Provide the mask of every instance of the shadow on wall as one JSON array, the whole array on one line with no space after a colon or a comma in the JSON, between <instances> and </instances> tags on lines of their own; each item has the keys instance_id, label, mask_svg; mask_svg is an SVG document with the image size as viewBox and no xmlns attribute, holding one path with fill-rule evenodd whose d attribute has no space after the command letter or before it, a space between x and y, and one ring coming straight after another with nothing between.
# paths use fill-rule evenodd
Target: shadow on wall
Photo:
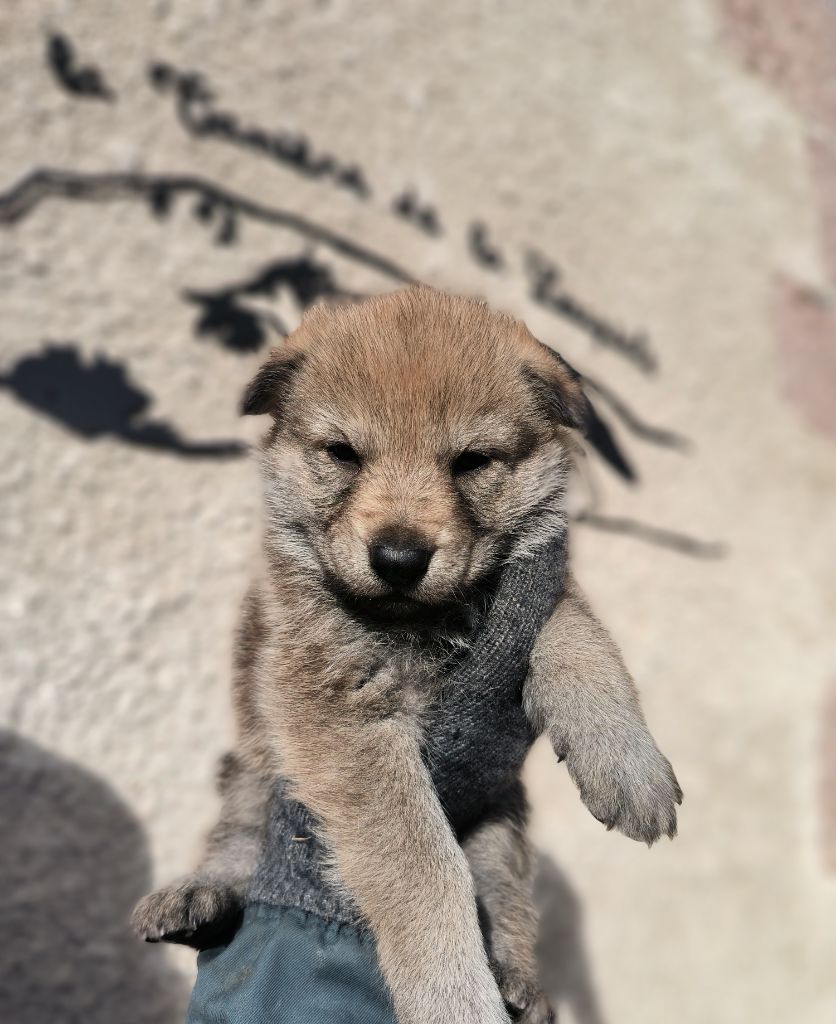
<instances>
[{"instance_id":1,"label":"shadow on wall","mask_svg":"<svg viewBox=\"0 0 836 1024\"><path fill-rule=\"evenodd\" d=\"M166 964L158 949L147 948L132 935L127 921L135 901L150 888L150 862L145 835L137 819L104 782L76 765L58 758L7 730L0 730L0 900L4 925L3 953L0 957L0 1003L3 1019L18 1024L83 1021L87 1024L181 1024L189 995L185 980Z\"/></svg>"},{"instance_id":2,"label":"shadow on wall","mask_svg":"<svg viewBox=\"0 0 836 1024\"><path fill-rule=\"evenodd\" d=\"M0 388L7 388L22 402L57 421L77 435L89 440L105 436L117 437L126 442L186 457L226 458L244 454L245 447L237 441L194 442L183 439L174 427L163 421L144 419L151 404L149 396L132 382L123 365L100 354L92 364L84 364L76 347L70 343L61 345L48 344L42 353L26 357L19 361L8 375L0 377Z\"/></svg>"},{"instance_id":3,"label":"shadow on wall","mask_svg":"<svg viewBox=\"0 0 836 1024\"><path fill-rule=\"evenodd\" d=\"M177 204L187 203L196 219L211 229L216 245L241 245L242 226L251 222L292 235L305 244L304 252L277 256L246 277L209 289L181 288L181 298L196 308L195 338L207 338L233 352L248 354L266 345L271 334L286 335L289 326L269 303L279 295L292 298L299 312L321 298L339 301L358 297L340 286L335 269L314 252L354 263L382 277L389 286L410 284L415 278L396 261L293 210L267 205L198 174L95 173L37 167L0 194L0 229L30 217L46 200L100 204L130 201L144 203L155 220L167 219ZM103 356L92 367L83 365L69 345L24 358L0 384L37 412L51 416L85 440L107 434L130 444L190 457L224 458L241 454L244 448L236 441L194 442L183 439L171 424L143 418L151 399L130 383L122 366ZM322 151L315 155L308 137L273 134L243 123L235 114L215 107L213 91L203 75L154 62L148 72L154 90L173 95L180 123L191 135L234 144L250 154L267 156L307 176L347 188L363 199L373 194L361 168ZM584 438L591 450L627 484L641 484L641 474L626 441L629 435L643 443L684 453L692 448L687 437L644 420L612 386L581 373L590 403ZM523 265L515 270L528 278L531 300L574 325L596 343L613 350L650 375L657 370L657 357L643 333L624 331L564 289L562 269L531 248ZM711 560L725 557L725 546L628 517L601 515L596 493L590 493L588 507L574 519L592 529L627 536L692 557ZM54 35L47 46L47 61L62 88L76 95L111 98L100 72L92 65L80 65L69 39ZM482 269L498 271L506 264L484 221L474 220L467 239L471 259ZM414 221L431 235L442 231L435 213L408 189L391 207L397 215ZM60 406L52 399L56 375L72 387L72 402Z\"/></svg>"},{"instance_id":4,"label":"shadow on wall","mask_svg":"<svg viewBox=\"0 0 836 1024\"><path fill-rule=\"evenodd\" d=\"M235 352L257 351L267 343L268 327L281 337L287 335L292 327L276 315L252 310L242 300L249 298L274 299L283 288L288 289L300 310L306 310L320 299L333 300L358 299L364 297L342 289L338 284L331 269L307 255L296 258L273 260L251 277L212 291L185 290L182 297L202 309L194 328L196 336L214 336L221 345Z\"/></svg>"},{"instance_id":5,"label":"shadow on wall","mask_svg":"<svg viewBox=\"0 0 836 1024\"><path fill-rule=\"evenodd\" d=\"M606 1024L593 984L585 949L582 924L582 912L578 898L562 871L549 857L540 856L534 898L540 914L540 923L537 949L541 984L563 1024Z\"/></svg>"},{"instance_id":6,"label":"shadow on wall","mask_svg":"<svg viewBox=\"0 0 836 1024\"><path fill-rule=\"evenodd\" d=\"M101 71L93 65L84 65L79 62L73 44L69 38L59 33L55 33L48 38L46 55L47 63L57 82L66 92L78 97L108 101L113 101L115 96L107 84Z\"/></svg>"}]
</instances>

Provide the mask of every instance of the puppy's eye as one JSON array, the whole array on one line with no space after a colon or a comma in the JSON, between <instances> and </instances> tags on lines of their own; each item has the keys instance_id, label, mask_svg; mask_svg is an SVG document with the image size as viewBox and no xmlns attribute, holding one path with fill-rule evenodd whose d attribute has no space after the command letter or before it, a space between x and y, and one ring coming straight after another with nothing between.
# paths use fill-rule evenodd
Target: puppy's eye
<instances>
[{"instance_id":1,"label":"puppy's eye","mask_svg":"<svg viewBox=\"0 0 836 1024\"><path fill-rule=\"evenodd\" d=\"M486 467L494 461L489 455L473 450L466 450L454 459L451 468L454 476L458 476L478 471Z\"/></svg>"},{"instance_id":2,"label":"puppy's eye","mask_svg":"<svg viewBox=\"0 0 836 1024\"><path fill-rule=\"evenodd\" d=\"M327 446L326 451L330 458L339 465L360 467L360 458L358 454L351 445L341 442L335 442Z\"/></svg>"}]
</instances>

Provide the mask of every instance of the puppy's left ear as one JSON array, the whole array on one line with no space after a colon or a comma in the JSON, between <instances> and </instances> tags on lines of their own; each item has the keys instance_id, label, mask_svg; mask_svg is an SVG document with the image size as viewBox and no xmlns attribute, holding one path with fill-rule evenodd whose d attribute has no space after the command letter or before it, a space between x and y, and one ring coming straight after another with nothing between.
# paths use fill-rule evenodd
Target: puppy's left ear
<instances>
[{"instance_id":1,"label":"puppy's left ear","mask_svg":"<svg viewBox=\"0 0 836 1024\"><path fill-rule=\"evenodd\" d=\"M247 387L241 401L240 408L242 415L259 415L268 413L277 418L280 414L284 395L291 380L302 364L305 356L300 352L287 350L283 348L274 348L268 360L259 370Z\"/></svg>"},{"instance_id":2,"label":"puppy's left ear","mask_svg":"<svg viewBox=\"0 0 836 1024\"><path fill-rule=\"evenodd\" d=\"M545 414L558 425L584 430L588 422L590 405L582 387L580 375L558 353L537 341L538 358L535 365L526 366L526 375Z\"/></svg>"}]
</instances>

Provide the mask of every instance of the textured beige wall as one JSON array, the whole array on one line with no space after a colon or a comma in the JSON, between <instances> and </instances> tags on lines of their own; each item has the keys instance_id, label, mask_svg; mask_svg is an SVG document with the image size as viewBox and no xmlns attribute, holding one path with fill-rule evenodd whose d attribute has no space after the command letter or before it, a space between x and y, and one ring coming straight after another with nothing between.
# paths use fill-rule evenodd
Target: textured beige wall
<instances>
[{"instance_id":1,"label":"textured beige wall","mask_svg":"<svg viewBox=\"0 0 836 1024\"><path fill-rule=\"evenodd\" d=\"M598 391L592 398L638 478L631 485L591 450L577 484L574 547L578 575L620 642L644 693L647 715L686 789L679 840L649 852L601 829L582 809L564 771L538 746L528 772L543 863L543 975L569 1023L833 1021L836 1010L836 762L836 576L836 356L833 157L836 10L829 2L617 0L599 3L204 3L6 2L0 11L0 490L0 712L8 730L0 743L0 905L11 912L0 959L0 1002L16 1021L177 1021L187 996L192 957L130 944L123 923L131 903L150 883L186 869L213 814L212 765L230 737L227 685L232 621L257 550L259 508L254 466L233 447L255 436L235 415L236 399L277 323L292 324L308 294L287 269L316 269L315 290L387 290L403 273L510 308L645 423L689 440L686 449L642 432ZM264 154L266 135L305 133L311 154L361 168L368 197ZM171 70L200 72L216 98L177 110ZM392 212L406 190L436 210L436 235ZM503 263L496 271L474 259L467 237L482 222ZM220 111L235 115L239 142L212 132L195 130ZM566 314L581 305L612 328L601 340ZM535 288L544 257L560 269L545 298ZM168 64L168 84L148 75L152 62ZM211 291L216 319L198 330Z\"/></svg>"}]
</instances>

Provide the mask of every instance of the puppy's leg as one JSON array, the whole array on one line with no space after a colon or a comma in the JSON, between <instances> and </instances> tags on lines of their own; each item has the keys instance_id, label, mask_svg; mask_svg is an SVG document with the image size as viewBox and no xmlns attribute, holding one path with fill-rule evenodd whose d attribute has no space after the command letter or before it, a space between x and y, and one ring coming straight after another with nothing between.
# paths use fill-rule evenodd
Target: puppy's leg
<instances>
[{"instance_id":1,"label":"puppy's leg","mask_svg":"<svg viewBox=\"0 0 836 1024\"><path fill-rule=\"evenodd\" d=\"M236 754L231 753L222 758L218 780L222 803L220 819L209 834L203 859L195 871L174 883L143 898L134 910L132 922L137 933L148 941L167 940L202 948L216 943L225 932L232 927L241 913L249 882L260 852L265 829L271 782L247 768Z\"/></svg>"},{"instance_id":2,"label":"puppy's leg","mask_svg":"<svg viewBox=\"0 0 836 1024\"><path fill-rule=\"evenodd\" d=\"M308 704L281 742L284 771L295 782L295 793L318 817L340 878L367 921L375 938L380 965L400 1024L507 1024L508 1016L488 962L480 930L471 874L464 854L445 817L420 752L421 731L415 714L389 706L379 675L374 680L337 698L335 694L321 708Z\"/></svg>"},{"instance_id":3,"label":"puppy's leg","mask_svg":"<svg viewBox=\"0 0 836 1024\"><path fill-rule=\"evenodd\" d=\"M617 828L629 837L650 844L665 834L672 838L676 833L676 808L683 796L669 762L659 751L643 717L636 688L611 637L593 615L574 580L570 579L565 594L536 642L522 698L529 718L537 730L547 733L558 758L566 760L568 770L590 812L610 828Z\"/></svg>"},{"instance_id":4,"label":"puppy's leg","mask_svg":"<svg viewBox=\"0 0 836 1024\"><path fill-rule=\"evenodd\" d=\"M537 915L533 902L533 858L525 832L526 822L525 798L521 788L509 801L467 835L462 843L474 880L485 940L502 995L515 1020L529 1024L552 1024L554 1015L539 985L535 948L537 937Z\"/></svg>"},{"instance_id":5,"label":"puppy's leg","mask_svg":"<svg viewBox=\"0 0 836 1024\"><path fill-rule=\"evenodd\" d=\"M265 831L272 777L267 767L269 759L255 741L258 731L254 672L268 634L258 584L253 584L244 598L239 617L233 661L233 692L239 747L236 752L225 755L219 766L218 787L222 802L220 819L209 834L203 859L191 874L141 900L134 912L132 921L136 931L148 941L166 940L180 942L200 948L215 942L233 926L241 912L251 876L259 856Z\"/></svg>"}]
</instances>

